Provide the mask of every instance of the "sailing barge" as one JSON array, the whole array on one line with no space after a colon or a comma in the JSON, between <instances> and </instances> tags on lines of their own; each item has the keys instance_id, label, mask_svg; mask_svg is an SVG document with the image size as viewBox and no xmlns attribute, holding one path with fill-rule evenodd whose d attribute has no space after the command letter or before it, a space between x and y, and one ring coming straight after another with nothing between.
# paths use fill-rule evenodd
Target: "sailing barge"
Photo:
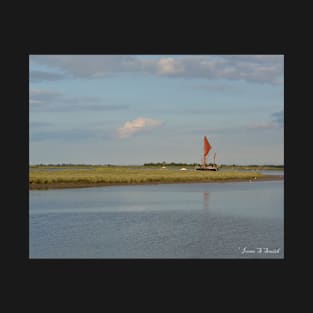
<instances>
[{"instance_id":1,"label":"sailing barge","mask_svg":"<svg viewBox=\"0 0 313 313\"><path fill-rule=\"evenodd\" d=\"M207 165L206 163L206 159L208 155L208 154L212 147L211 146L208 141L207 137L205 135L204 138L204 149L202 161L202 165L195 168L197 169L196 170L216 171L219 169L215 163L216 152L215 154L214 152L214 161L213 165Z\"/></svg>"}]
</instances>

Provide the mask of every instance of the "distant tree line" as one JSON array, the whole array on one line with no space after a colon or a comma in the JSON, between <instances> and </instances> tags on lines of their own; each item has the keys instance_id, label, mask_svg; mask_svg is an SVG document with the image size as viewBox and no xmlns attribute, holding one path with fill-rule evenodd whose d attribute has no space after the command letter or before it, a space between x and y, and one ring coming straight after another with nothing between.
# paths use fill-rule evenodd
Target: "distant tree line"
<instances>
[{"instance_id":1,"label":"distant tree line","mask_svg":"<svg viewBox=\"0 0 313 313\"><path fill-rule=\"evenodd\" d=\"M265 164L261 165L253 164L246 165L226 164L222 164L219 166L224 167L267 167L282 168L283 170L284 166L285 165L279 165Z\"/></svg>"},{"instance_id":2,"label":"distant tree line","mask_svg":"<svg viewBox=\"0 0 313 313\"><path fill-rule=\"evenodd\" d=\"M199 164L200 163L187 163L167 162L163 161L165 162L154 162L144 163L144 166L195 166ZM279 168L283 169L284 167L284 165L273 165L269 164L259 165L253 164L245 165L227 164L221 164L220 167L254 167L258 168L263 167L268 167ZM213 163L209 163L208 165L213 165Z\"/></svg>"},{"instance_id":3,"label":"distant tree line","mask_svg":"<svg viewBox=\"0 0 313 313\"><path fill-rule=\"evenodd\" d=\"M198 164L196 163L185 163L169 162L171 163L165 162L154 162L156 163L151 162L149 163L144 163L144 166L194 166Z\"/></svg>"},{"instance_id":4,"label":"distant tree line","mask_svg":"<svg viewBox=\"0 0 313 313\"><path fill-rule=\"evenodd\" d=\"M113 166L115 165L107 164L84 164L80 164L66 163L54 164L48 163L50 164L45 164L39 163L41 164L30 165L33 167L83 167L100 166Z\"/></svg>"},{"instance_id":5,"label":"distant tree line","mask_svg":"<svg viewBox=\"0 0 313 313\"><path fill-rule=\"evenodd\" d=\"M33 164L29 166L34 167L86 167L99 166L118 167L122 165L105 164L78 164L68 163L54 164L48 163L50 164L45 164L39 163L41 164ZM174 162L168 162L162 161L164 162L154 162L144 163L144 166L154 167L171 166L190 166L190 167L199 165L199 163L186 163L180 162L182 163ZM269 164L259 165L253 164L247 165L225 164L221 164L218 166L223 167L250 167L261 168L266 167L273 168L284 169L284 165L275 165ZM210 165L214 165L211 163L207 164Z\"/></svg>"}]
</instances>

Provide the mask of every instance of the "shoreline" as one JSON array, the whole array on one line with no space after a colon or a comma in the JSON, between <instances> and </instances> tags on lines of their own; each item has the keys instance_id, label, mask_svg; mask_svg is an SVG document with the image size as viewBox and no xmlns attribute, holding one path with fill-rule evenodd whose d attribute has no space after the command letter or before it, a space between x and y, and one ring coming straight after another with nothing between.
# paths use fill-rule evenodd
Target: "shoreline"
<instances>
[{"instance_id":1,"label":"shoreline","mask_svg":"<svg viewBox=\"0 0 313 313\"><path fill-rule=\"evenodd\" d=\"M174 182L176 181L170 182L163 181L158 182L126 183L62 183L40 184L29 184L29 190L38 190L61 189L66 189L87 188L102 187L109 186L107 187L114 186L119 186L142 185L149 185L170 184L174 184L197 183L217 183L240 182L249 182L250 180L239 178L237 179L214 180L206 181L200 181L196 180L192 181L183 181L185 182L180 181ZM252 182L257 181L267 181L284 180L284 175L265 175L267 176L260 177L256 179L251 180Z\"/></svg>"}]
</instances>

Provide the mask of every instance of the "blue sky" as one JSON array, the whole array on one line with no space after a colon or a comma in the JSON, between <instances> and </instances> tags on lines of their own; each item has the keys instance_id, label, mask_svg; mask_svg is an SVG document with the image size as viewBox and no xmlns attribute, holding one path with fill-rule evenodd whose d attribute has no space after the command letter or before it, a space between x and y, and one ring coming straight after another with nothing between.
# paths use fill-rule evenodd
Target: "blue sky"
<instances>
[{"instance_id":1,"label":"blue sky","mask_svg":"<svg viewBox=\"0 0 313 313\"><path fill-rule=\"evenodd\" d=\"M141 164L149 162L200 162L203 148L203 136L207 136L212 148L208 157L210 162L214 153L218 164L284 164L284 80L283 55L31 55L29 65L30 77L29 81L30 135L29 150L30 164L49 163L124 164Z\"/></svg>"}]
</instances>

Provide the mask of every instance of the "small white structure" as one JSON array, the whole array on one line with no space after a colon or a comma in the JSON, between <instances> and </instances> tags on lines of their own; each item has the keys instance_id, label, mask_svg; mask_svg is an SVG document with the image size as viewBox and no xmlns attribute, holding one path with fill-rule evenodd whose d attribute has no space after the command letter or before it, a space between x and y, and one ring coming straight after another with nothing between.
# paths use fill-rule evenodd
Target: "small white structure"
<instances>
[{"instance_id":1,"label":"small white structure","mask_svg":"<svg viewBox=\"0 0 313 313\"><path fill-rule=\"evenodd\" d=\"M179 169L182 171L186 171L188 169L184 168Z\"/></svg>"}]
</instances>

